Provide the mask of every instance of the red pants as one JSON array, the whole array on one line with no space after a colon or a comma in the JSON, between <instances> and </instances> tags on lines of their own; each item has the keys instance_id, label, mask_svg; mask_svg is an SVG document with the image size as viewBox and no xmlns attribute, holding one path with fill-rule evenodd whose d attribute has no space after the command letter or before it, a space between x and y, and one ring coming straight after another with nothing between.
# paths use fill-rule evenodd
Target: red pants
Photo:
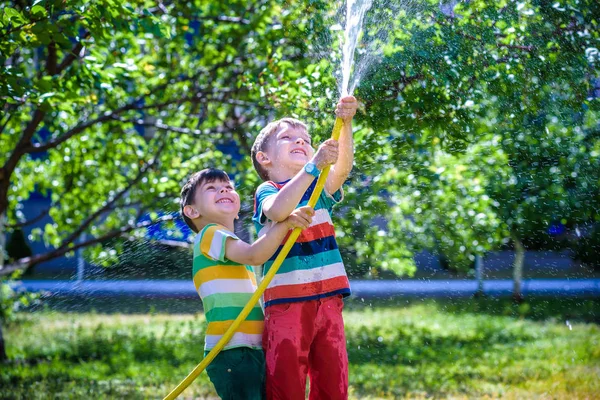
<instances>
[{"instance_id":1,"label":"red pants","mask_svg":"<svg viewBox=\"0 0 600 400\"><path fill-rule=\"evenodd\" d=\"M340 294L322 299L272 305L265 308L265 327L263 335L263 346L265 350L267 399L272 400L305 400L307 373L310 380L310 400L324 399L331 400L348 399L348 361L342 313L343 301Z\"/></svg>"}]
</instances>

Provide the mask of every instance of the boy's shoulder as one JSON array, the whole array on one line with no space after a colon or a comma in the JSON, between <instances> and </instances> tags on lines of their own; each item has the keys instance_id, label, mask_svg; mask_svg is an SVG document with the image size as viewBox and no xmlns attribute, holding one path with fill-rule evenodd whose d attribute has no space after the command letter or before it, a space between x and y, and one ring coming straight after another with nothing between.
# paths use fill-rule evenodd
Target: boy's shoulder
<instances>
[{"instance_id":1,"label":"boy's shoulder","mask_svg":"<svg viewBox=\"0 0 600 400\"><path fill-rule=\"evenodd\" d=\"M271 195L277 194L283 187L286 183L279 183L271 181L265 181L259 185L255 191L254 199L255 205L258 203L262 203L265 199Z\"/></svg>"},{"instance_id":2,"label":"boy's shoulder","mask_svg":"<svg viewBox=\"0 0 600 400\"><path fill-rule=\"evenodd\" d=\"M197 234L194 240L193 252L195 257L202 256L211 259L211 260L224 261L224 255L226 239L228 238L239 239L236 234L224 226L214 223L212 223L207 225L201 230Z\"/></svg>"}]
</instances>

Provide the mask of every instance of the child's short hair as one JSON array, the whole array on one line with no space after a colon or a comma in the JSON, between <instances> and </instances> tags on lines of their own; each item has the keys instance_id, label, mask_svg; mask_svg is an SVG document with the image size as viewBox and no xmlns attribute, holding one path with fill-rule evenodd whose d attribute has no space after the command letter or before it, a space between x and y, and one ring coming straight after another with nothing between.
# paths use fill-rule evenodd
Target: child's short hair
<instances>
[{"instance_id":1,"label":"child's short hair","mask_svg":"<svg viewBox=\"0 0 600 400\"><path fill-rule=\"evenodd\" d=\"M189 228L197 234L198 230L191 219L186 216L184 212L184 206L192 204L197 188L201 186L204 183L208 183L216 181L224 181L229 182L230 180L228 174L221 170L214 168L208 168L195 173L194 173L184 185L181 190L180 199L180 212L182 217Z\"/></svg>"},{"instance_id":2,"label":"child's short hair","mask_svg":"<svg viewBox=\"0 0 600 400\"><path fill-rule=\"evenodd\" d=\"M286 117L272 122L262 129L255 140L251 150L251 156L254 167L260 177L264 181L269 181L268 171L255 159L258 152L265 152L270 137L280 129L281 125L286 124L294 128L302 128L308 131L307 126L302 122L294 118Z\"/></svg>"}]
</instances>

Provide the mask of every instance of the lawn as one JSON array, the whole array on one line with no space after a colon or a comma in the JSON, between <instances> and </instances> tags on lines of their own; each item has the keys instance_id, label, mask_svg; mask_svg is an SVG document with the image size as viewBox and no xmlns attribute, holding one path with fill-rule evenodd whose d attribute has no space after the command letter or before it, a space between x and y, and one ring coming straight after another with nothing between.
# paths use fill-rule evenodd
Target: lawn
<instances>
[{"instance_id":1,"label":"lawn","mask_svg":"<svg viewBox=\"0 0 600 400\"><path fill-rule=\"evenodd\" d=\"M598 300L570 300L557 309L544 300L514 308L508 302L466 301L451 303L421 301L370 304L355 300L348 305L345 315L350 363L350 392L353 399L426 398L591 399L600 398L600 327L591 321L597 321ZM0 398L18 399L55 398L163 398L201 359L205 321L202 314L126 314L66 313L46 311L20 315L19 322L9 326L5 333L10 360L8 364L0 366ZM207 377L204 373L184 393L186 398L216 398Z\"/></svg>"}]
</instances>

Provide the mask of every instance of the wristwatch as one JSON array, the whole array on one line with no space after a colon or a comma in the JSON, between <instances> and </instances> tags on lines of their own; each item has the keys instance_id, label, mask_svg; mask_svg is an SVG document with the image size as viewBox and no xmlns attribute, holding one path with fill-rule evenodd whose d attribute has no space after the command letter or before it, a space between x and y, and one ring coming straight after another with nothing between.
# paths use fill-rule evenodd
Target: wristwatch
<instances>
[{"instance_id":1,"label":"wristwatch","mask_svg":"<svg viewBox=\"0 0 600 400\"><path fill-rule=\"evenodd\" d=\"M311 175L312 175L316 178L318 178L320 174L320 170L317 167L313 162L308 162L304 167L305 172L306 172Z\"/></svg>"}]
</instances>

